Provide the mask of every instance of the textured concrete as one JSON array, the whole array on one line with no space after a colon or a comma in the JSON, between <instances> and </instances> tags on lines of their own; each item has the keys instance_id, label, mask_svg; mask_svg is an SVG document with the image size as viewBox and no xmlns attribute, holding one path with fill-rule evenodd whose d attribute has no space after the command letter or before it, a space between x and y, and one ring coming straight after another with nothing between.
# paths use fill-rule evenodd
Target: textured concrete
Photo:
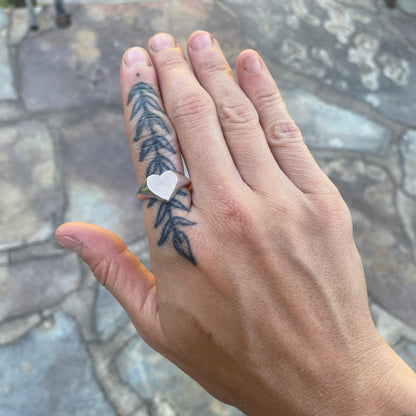
<instances>
[{"instance_id":1,"label":"textured concrete","mask_svg":"<svg viewBox=\"0 0 416 416\"><path fill-rule=\"evenodd\" d=\"M122 308L75 255L65 252L54 242L53 229L66 220L87 221L102 225L119 234L147 268L151 268L140 205L135 197L136 183L125 138L119 91L119 61L125 49L133 45L145 46L149 36L158 31L172 32L182 45L193 30L204 28L214 33L232 65L242 48L253 47L260 51L279 84L291 114L301 128L310 149L341 192L352 211L356 241L365 266L372 317L380 333L412 368L416 368L416 96L416 19L412 15L413 0L398 0L396 9L387 9L384 0L261 0L254 2L247 0L146 0L140 1L100 0L65 0L73 24L66 30L56 29L54 7L37 7L38 33L30 32L26 9L0 10L0 376L0 416L35 415L123 416L236 415L240 413L210 397L195 382L143 343ZM40 0L38 5L53 4L52 0Z\"/></svg>"}]
</instances>

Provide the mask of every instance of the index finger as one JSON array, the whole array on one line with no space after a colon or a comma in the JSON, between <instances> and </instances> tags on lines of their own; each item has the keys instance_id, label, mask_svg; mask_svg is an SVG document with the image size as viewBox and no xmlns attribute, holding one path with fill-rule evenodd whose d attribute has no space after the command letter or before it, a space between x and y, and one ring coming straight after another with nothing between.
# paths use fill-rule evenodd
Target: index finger
<instances>
[{"instance_id":1,"label":"index finger","mask_svg":"<svg viewBox=\"0 0 416 416\"><path fill-rule=\"evenodd\" d=\"M180 150L176 136L176 132L165 113L163 103L160 97L156 73L149 56L144 49L136 47L128 50L123 57L120 70L121 93L123 102L126 132L132 160L139 187L150 175L160 175L169 170L183 174L183 164ZM169 202L162 202L154 198L144 202L143 214L151 252L155 253L156 248L166 249L163 254L175 252L195 264L187 229L196 223L190 216L191 198L190 191L186 188L181 188ZM161 254L158 250L155 255Z\"/></svg>"}]
</instances>

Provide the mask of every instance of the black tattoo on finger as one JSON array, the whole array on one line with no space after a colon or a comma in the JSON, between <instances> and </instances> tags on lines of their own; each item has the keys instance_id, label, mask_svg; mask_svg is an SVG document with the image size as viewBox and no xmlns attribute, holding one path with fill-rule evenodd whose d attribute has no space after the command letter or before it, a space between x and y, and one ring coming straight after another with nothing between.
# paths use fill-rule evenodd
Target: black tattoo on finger
<instances>
[{"instance_id":1,"label":"black tattoo on finger","mask_svg":"<svg viewBox=\"0 0 416 416\"><path fill-rule=\"evenodd\" d=\"M152 86L143 82L138 82L131 90L129 94L127 104L133 103L130 121L137 117L138 118L133 141L140 144L139 155L139 162L147 161L146 177L155 174L160 175L167 170L179 171L169 157L177 154L169 140L170 132L165 120L166 116L158 103L159 97ZM176 213L190 211L181 201L179 197L188 195L186 191L180 189L169 202L162 202L154 198L148 201L148 208L158 204L158 210L154 226L155 229L161 229L161 235L158 241L159 246L164 245L167 241L171 240L176 251L196 266L196 261L193 255L189 239L184 229L197 224Z\"/></svg>"}]
</instances>

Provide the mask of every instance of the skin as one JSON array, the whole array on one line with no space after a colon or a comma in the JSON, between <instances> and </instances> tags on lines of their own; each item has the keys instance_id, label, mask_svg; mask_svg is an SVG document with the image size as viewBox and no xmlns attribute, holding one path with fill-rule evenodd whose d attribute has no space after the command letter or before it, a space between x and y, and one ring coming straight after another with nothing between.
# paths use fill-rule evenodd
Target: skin
<instances>
[{"instance_id":1,"label":"skin","mask_svg":"<svg viewBox=\"0 0 416 416\"><path fill-rule=\"evenodd\" d=\"M163 173L163 160L168 159L172 170L183 172L181 154L185 160L192 182L192 190L184 188L168 204L151 199L143 201L143 212L149 243L153 274L148 271L117 236L95 225L69 222L57 228L56 237L62 245L80 254L99 280L121 302L143 339L186 372L217 398L237 407L250 416L361 415L414 416L416 407L416 376L379 336L370 316L362 263L354 243L350 213L339 192L318 166L305 145L299 130L289 115L273 80L260 56L253 50L242 51L236 62L236 80L216 40L208 32L198 31L190 36L187 47L189 63L173 38L165 33L150 38L148 51L137 47L126 51L121 64L121 94L123 99L127 137L138 183L142 184L149 173Z\"/></svg>"}]
</instances>

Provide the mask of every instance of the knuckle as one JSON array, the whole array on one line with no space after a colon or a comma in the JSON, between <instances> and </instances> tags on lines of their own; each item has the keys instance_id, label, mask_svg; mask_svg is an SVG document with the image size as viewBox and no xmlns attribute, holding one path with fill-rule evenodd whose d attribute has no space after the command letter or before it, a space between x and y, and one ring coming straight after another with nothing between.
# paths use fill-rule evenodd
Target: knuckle
<instances>
[{"instance_id":1,"label":"knuckle","mask_svg":"<svg viewBox=\"0 0 416 416\"><path fill-rule=\"evenodd\" d=\"M238 235L243 235L247 236L247 233L251 231L255 228L255 219L248 207L239 197L231 197L227 199L219 202L218 210L220 214L218 217L221 218L224 227L220 227L228 234L230 231Z\"/></svg>"},{"instance_id":2,"label":"knuckle","mask_svg":"<svg viewBox=\"0 0 416 416\"><path fill-rule=\"evenodd\" d=\"M287 144L296 142L303 141L302 134L298 126L293 122L295 121L288 119L290 120L277 120L270 123L266 128L266 135L269 141L270 145L275 146L282 146Z\"/></svg>"},{"instance_id":3,"label":"knuckle","mask_svg":"<svg viewBox=\"0 0 416 416\"><path fill-rule=\"evenodd\" d=\"M243 125L245 130L247 127L253 125L258 122L259 118L257 112L251 106L246 103L223 103L217 107L217 111L220 119L223 126L230 129L235 128L241 128Z\"/></svg>"},{"instance_id":4,"label":"knuckle","mask_svg":"<svg viewBox=\"0 0 416 416\"><path fill-rule=\"evenodd\" d=\"M181 54L174 52L175 57L170 54L168 54L158 64L159 70L164 71L178 71L180 68L188 65L185 60L185 59Z\"/></svg>"},{"instance_id":5,"label":"knuckle","mask_svg":"<svg viewBox=\"0 0 416 416\"><path fill-rule=\"evenodd\" d=\"M207 62L200 68L199 72L201 77L204 78L210 78L213 76L215 77L218 73L222 78L225 74L227 77L227 75L231 78L233 78L233 74L231 69L227 63L223 61L215 61L213 62Z\"/></svg>"},{"instance_id":6,"label":"knuckle","mask_svg":"<svg viewBox=\"0 0 416 416\"><path fill-rule=\"evenodd\" d=\"M349 208L337 190L325 198L321 197L319 202L316 202L318 211L318 221L322 230L331 233L346 235L352 234L353 225L352 224L352 217Z\"/></svg>"},{"instance_id":7,"label":"knuckle","mask_svg":"<svg viewBox=\"0 0 416 416\"><path fill-rule=\"evenodd\" d=\"M209 113L213 111L213 104L209 97L205 94L199 91L185 91L178 96L172 110L172 119L175 120L187 119L196 115L201 118L201 115Z\"/></svg>"},{"instance_id":8,"label":"knuckle","mask_svg":"<svg viewBox=\"0 0 416 416\"><path fill-rule=\"evenodd\" d=\"M284 105L283 100L277 88L272 88L274 89L261 90L258 92L254 99L258 106L264 109L268 109L270 108L274 110L280 105Z\"/></svg>"},{"instance_id":9,"label":"knuckle","mask_svg":"<svg viewBox=\"0 0 416 416\"><path fill-rule=\"evenodd\" d=\"M94 275L100 283L104 287L108 288L109 281L109 277L111 273L112 265L112 261L106 258L102 258L92 269L92 271Z\"/></svg>"},{"instance_id":10,"label":"knuckle","mask_svg":"<svg viewBox=\"0 0 416 416\"><path fill-rule=\"evenodd\" d=\"M106 287L110 291L112 291L117 282L117 277L120 276L120 261L122 257L129 253L129 252L126 246L122 251L115 255L101 258L95 265L90 265L91 270L94 275L102 286Z\"/></svg>"}]
</instances>

